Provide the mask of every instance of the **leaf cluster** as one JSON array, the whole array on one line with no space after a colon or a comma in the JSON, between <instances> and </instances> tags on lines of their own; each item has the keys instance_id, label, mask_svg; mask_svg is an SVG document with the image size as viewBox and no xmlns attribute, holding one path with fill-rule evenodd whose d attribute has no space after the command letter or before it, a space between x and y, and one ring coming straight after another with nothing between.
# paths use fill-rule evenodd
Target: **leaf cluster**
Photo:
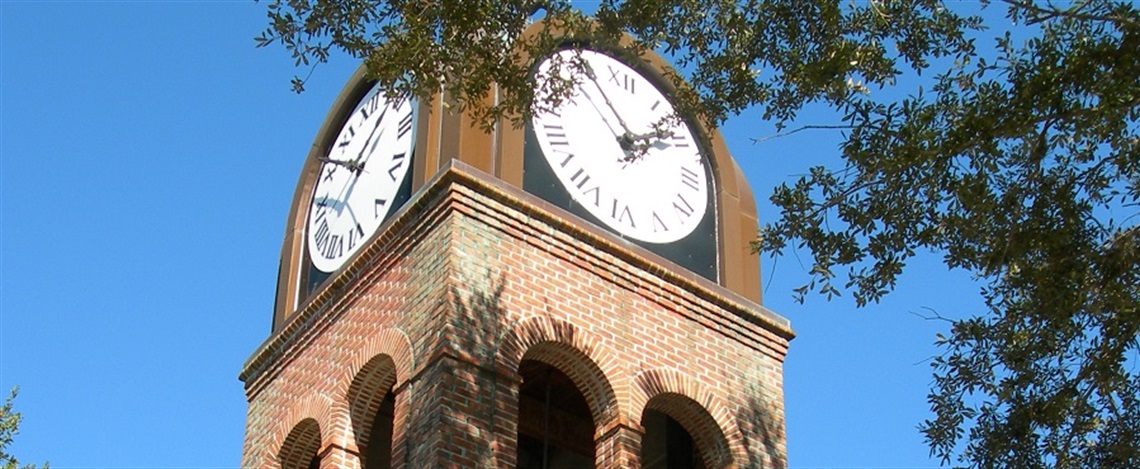
<instances>
[{"instance_id":1,"label":"leaf cluster","mask_svg":"<svg viewBox=\"0 0 1140 469\"><path fill-rule=\"evenodd\" d=\"M1010 32L996 36L996 54L963 54L936 76L934 89L893 102L856 99L842 105L849 130L842 148L846 167L838 171L816 168L793 184L779 187L771 199L781 210L781 219L768 225L756 249L777 253L793 241L813 254L812 282L800 290L837 294L835 269L848 267L845 285L860 306L891 292L908 259L921 249L943 253L946 266L971 271L982 285L987 312L953 322L951 334L942 344L944 353L933 360L935 380L929 399L934 416L920 427L936 456L948 463L955 458L971 467L1139 467L1140 391L1140 249L1140 13L1130 3L1084 2L1065 9L1027 1L1009 1L1006 18L1026 24L1030 37L1018 43Z\"/></svg>"},{"instance_id":2,"label":"leaf cluster","mask_svg":"<svg viewBox=\"0 0 1140 469\"><path fill-rule=\"evenodd\" d=\"M690 0L602 0L591 19L564 0L486 0L455 2L396 0L272 0L267 3L268 27L255 38L258 48L278 43L291 53L297 66L307 69L305 76L292 79L294 91L301 92L311 72L338 50L365 61L370 73L396 95L427 97L442 89L450 104L473 111L483 122L528 115L538 106L556 106L570 91L565 83L558 83L556 69L544 77L534 77L531 57L542 57L568 43L627 49L632 54L653 48L673 57L680 69L692 69L692 74L669 76L679 88L678 108L717 124L733 113L757 104L765 106L766 117L782 122L791 119L804 104L815 101L838 104L869 86L890 85L900 72L890 48L915 70L925 67L929 58L955 53L970 46L961 33L972 21L949 13L936 0L907 0L887 3L873 2L845 7L834 1L808 2L785 0L718 1ZM522 31L539 18L549 27L534 36L522 36ZM636 37L636 43L618 46L623 31ZM536 89L555 90L537 96Z\"/></svg>"},{"instance_id":3,"label":"leaf cluster","mask_svg":"<svg viewBox=\"0 0 1140 469\"><path fill-rule=\"evenodd\" d=\"M604 35L598 25L563 1L547 2L540 0L480 0L457 2L437 2L421 0L272 0L266 5L270 24L255 40L259 48L278 43L292 54L296 65L308 69L306 76L292 78L293 90L302 92L307 79L317 65L328 61L333 53L339 51L364 61L370 77L376 79L394 96L427 98L440 91L444 92L446 105L468 110L487 126L505 116L517 120L531 112L536 89L553 88L557 91L546 96L554 104L569 94L566 84L540 82L533 74L530 57L545 56L561 45L563 40L550 32L556 30L567 36L616 40L616 30ZM551 30L523 38L522 33L540 10L549 17ZM502 92L495 93L496 84Z\"/></svg>"},{"instance_id":4,"label":"leaf cluster","mask_svg":"<svg viewBox=\"0 0 1140 469\"><path fill-rule=\"evenodd\" d=\"M18 393L18 388L13 388L2 406L0 406L0 467L7 469L35 469L36 465L27 465L21 466L16 458L7 452L7 448L13 441L14 437L18 432L18 428L23 416L14 410L13 406L13 402ZM42 469L49 469L49 465L45 463Z\"/></svg>"}]
</instances>

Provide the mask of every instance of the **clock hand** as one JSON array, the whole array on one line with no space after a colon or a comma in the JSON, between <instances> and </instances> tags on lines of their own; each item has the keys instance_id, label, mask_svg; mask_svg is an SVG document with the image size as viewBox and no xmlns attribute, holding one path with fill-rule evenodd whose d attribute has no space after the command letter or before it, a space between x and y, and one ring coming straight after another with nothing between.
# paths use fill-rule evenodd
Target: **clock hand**
<instances>
[{"instance_id":1,"label":"clock hand","mask_svg":"<svg viewBox=\"0 0 1140 469\"><path fill-rule=\"evenodd\" d=\"M671 128L680 124L676 115L670 115L662 118L657 121L650 124L651 130L647 132L639 134L628 134L624 137L628 140L629 149L626 158L623 159L623 168L636 159L645 155L652 148L663 149L673 145L665 140L675 135L675 132Z\"/></svg>"},{"instance_id":2,"label":"clock hand","mask_svg":"<svg viewBox=\"0 0 1140 469\"><path fill-rule=\"evenodd\" d=\"M344 205L348 212L348 214L351 218L354 225L360 225L360 223L357 217L356 216L354 211L351 206L346 202Z\"/></svg>"},{"instance_id":3,"label":"clock hand","mask_svg":"<svg viewBox=\"0 0 1140 469\"><path fill-rule=\"evenodd\" d=\"M601 119L611 131L623 152L624 156L618 161L626 161L631 159L631 153L635 148L636 139L640 137L631 134L626 128L621 134L613 127L610 119L606 117L606 113L600 109L590 94L583 86L578 88L598 114ZM624 122L622 122L620 116L612 113L619 121L623 128L625 128ZM614 107L609 105L611 111ZM603 90L603 98L606 97ZM604 100L608 103L608 99Z\"/></svg>"},{"instance_id":4,"label":"clock hand","mask_svg":"<svg viewBox=\"0 0 1140 469\"><path fill-rule=\"evenodd\" d=\"M598 114L601 119L611 131L612 134L620 140L624 133L620 134L618 132L613 126L610 121L598 106L590 94L584 89L586 88L579 87L579 89Z\"/></svg>"},{"instance_id":5,"label":"clock hand","mask_svg":"<svg viewBox=\"0 0 1140 469\"><path fill-rule=\"evenodd\" d=\"M326 156L327 157L317 157L318 161L325 163L330 163L335 165L344 167L349 170L355 172L359 169L355 161L342 161L330 158Z\"/></svg>"},{"instance_id":6,"label":"clock hand","mask_svg":"<svg viewBox=\"0 0 1140 469\"><path fill-rule=\"evenodd\" d=\"M342 190L342 195L344 202L344 206L348 206L348 202L357 183L360 179L361 173L359 172L355 172L350 183Z\"/></svg>"},{"instance_id":7,"label":"clock hand","mask_svg":"<svg viewBox=\"0 0 1140 469\"><path fill-rule=\"evenodd\" d=\"M648 147L661 148L672 146L664 140L673 136L674 132L658 129L641 134L634 134L627 136L631 141L631 145L636 145L636 148L650 148ZM639 141L642 143L634 143Z\"/></svg>"},{"instance_id":8,"label":"clock hand","mask_svg":"<svg viewBox=\"0 0 1140 469\"><path fill-rule=\"evenodd\" d=\"M383 136L383 129L378 122L377 128L381 128L376 140L371 142L370 146L366 140L365 147L361 151L356 160L356 165L359 171L363 171L368 160L374 152L375 148L379 143L381 141L379 137ZM371 135L369 139L371 141Z\"/></svg>"},{"instance_id":9,"label":"clock hand","mask_svg":"<svg viewBox=\"0 0 1140 469\"><path fill-rule=\"evenodd\" d=\"M621 137L622 143L625 150L626 156L619 161L622 163L621 169L625 168L647 154L650 149L655 149L662 150L673 145L666 140L674 135L673 131L667 128L669 120L667 118L651 124L652 130L641 134L626 134Z\"/></svg>"},{"instance_id":10,"label":"clock hand","mask_svg":"<svg viewBox=\"0 0 1140 469\"><path fill-rule=\"evenodd\" d=\"M656 148L661 149L670 145L664 142L664 138L671 136L672 132L657 130L640 134L625 133L617 139L625 154L620 160L623 169L633 162L646 155L650 148ZM656 137L656 140L651 143L649 142Z\"/></svg>"},{"instance_id":11,"label":"clock hand","mask_svg":"<svg viewBox=\"0 0 1140 469\"><path fill-rule=\"evenodd\" d=\"M629 128L626 124L608 96L597 80L595 72L590 64L584 62L586 75L599 91L602 94L603 100L607 106L612 111L613 115L617 118L618 122L624 131L624 135L628 135L632 134Z\"/></svg>"},{"instance_id":12,"label":"clock hand","mask_svg":"<svg viewBox=\"0 0 1140 469\"><path fill-rule=\"evenodd\" d=\"M633 133L625 122L600 84L592 67L589 63L584 63L586 75L599 91L606 105L617 119L624 132L619 136L603 115L603 120L610 127L625 155L621 160L623 164L623 168L635 160L645 155L649 148L658 147L657 143L673 134L672 132L664 128L667 123L667 119L651 124L652 131L639 134ZM595 109L602 115L596 104L590 100ZM652 138L657 138L657 142L649 143ZM588 94L581 88L584 94Z\"/></svg>"},{"instance_id":13,"label":"clock hand","mask_svg":"<svg viewBox=\"0 0 1140 469\"><path fill-rule=\"evenodd\" d=\"M338 165L343 166L351 170L351 181L341 187L338 196L337 203L334 207L338 214L342 211L353 191L362 174L363 165L357 166L355 162L345 162L325 157L319 158L319 160ZM328 201L328 196L325 196L324 200ZM326 202L324 205L328 205Z\"/></svg>"},{"instance_id":14,"label":"clock hand","mask_svg":"<svg viewBox=\"0 0 1140 469\"><path fill-rule=\"evenodd\" d=\"M366 155L371 156L372 152L370 147L374 147L379 141L378 137L383 134L383 126L381 124L389 107L385 106L376 120L376 123L357 156L354 162L357 171L362 170L367 159ZM374 143L373 141L374 137L378 139ZM376 133L379 129L379 135Z\"/></svg>"}]
</instances>

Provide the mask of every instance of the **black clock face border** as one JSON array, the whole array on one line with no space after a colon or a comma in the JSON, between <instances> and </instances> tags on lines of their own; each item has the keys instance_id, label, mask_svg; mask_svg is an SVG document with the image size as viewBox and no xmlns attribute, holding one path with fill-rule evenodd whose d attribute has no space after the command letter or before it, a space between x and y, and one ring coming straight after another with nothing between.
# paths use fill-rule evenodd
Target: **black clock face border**
<instances>
[{"instance_id":1,"label":"black clock face border","mask_svg":"<svg viewBox=\"0 0 1140 469\"><path fill-rule=\"evenodd\" d=\"M715 182L706 143L685 120L662 119L675 113L658 77L642 73L606 52L587 49L564 49L555 53L561 55L565 74L570 56L582 58L591 77L580 78L570 102L553 113L539 114L525 124L524 149L524 189L616 235L656 253L712 281L719 279ZM641 149L623 145L622 138L627 142L641 138ZM549 58L535 66L541 72Z\"/></svg>"},{"instance_id":2,"label":"black clock face border","mask_svg":"<svg viewBox=\"0 0 1140 469\"><path fill-rule=\"evenodd\" d=\"M302 278L304 297L315 290L371 239L374 233L410 198L416 137L415 131L418 114L416 102L410 100L398 101L388 99L377 84L372 84L344 119L337 134L328 141L307 206L303 242L306 261Z\"/></svg>"}]
</instances>

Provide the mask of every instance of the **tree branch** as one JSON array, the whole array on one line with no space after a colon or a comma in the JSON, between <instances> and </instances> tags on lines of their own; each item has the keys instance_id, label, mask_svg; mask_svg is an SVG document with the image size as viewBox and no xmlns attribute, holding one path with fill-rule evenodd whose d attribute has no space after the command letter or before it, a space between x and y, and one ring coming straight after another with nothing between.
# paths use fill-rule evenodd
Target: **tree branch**
<instances>
[{"instance_id":1,"label":"tree branch","mask_svg":"<svg viewBox=\"0 0 1140 469\"><path fill-rule=\"evenodd\" d=\"M1133 18L1124 17L1113 15L1100 15L1081 13L1078 11L1084 4L1078 4L1067 10L1063 10L1054 6L1050 5L1050 8L1044 8L1037 5L1033 1L1017 0L1001 0L1005 3L1011 6L1025 9L1032 13L1032 19L1026 22L1027 26L1058 18L1066 18L1083 21L1106 22L1112 23L1118 26L1131 25L1135 25L1136 23Z\"/></svg>"},{"instance_id":2,"label":"tree branch","mask_svg":"<svg viewBox=\"0 0 1140 469\"><path fill-rule=\"evenodd\" d=\"M851 129L855 127L852 125L805 125L793 130L763 137L750 139L754 145L755 144L781 137L788 136L805 130L824 129Z\"/></svg>"}]
</instances>

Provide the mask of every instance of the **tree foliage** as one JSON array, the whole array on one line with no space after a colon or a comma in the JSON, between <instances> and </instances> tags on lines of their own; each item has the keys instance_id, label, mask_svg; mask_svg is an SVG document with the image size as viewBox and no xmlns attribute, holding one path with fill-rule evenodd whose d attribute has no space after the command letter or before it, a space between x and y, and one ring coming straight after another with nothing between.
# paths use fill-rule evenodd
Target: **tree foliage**
<instances>
[{"instance_id":1,"label":"tree foliage","mask_svg":"<svg viewBox=\"0 0 1140 469\"><path fill-rule=\"evenodd\" d=\"M836 0L602 0L589 18L566 1L506 0L435 2L400 0L274 0L268 3L270 25L258 39L259 45L281 43L301 65L314 66L338 50L364 59L377 78L404 95L446 90L451 101L484 117L521 116L537 107L557 105L558 92L535 104L535 87L558 90L561 85L532 75L527 58L546 54L560 43L550 34L519 38L527 23L539 17L577 40L614 46L623 30L638 39L629 49L651 48L670 56L679 70L681 108L715 123L753 106L780 127L797 124L797 113L808 103L822 103L834 109L845 138L841 145L842 167L817 167L771 194L780 217L765 226L754 248L777 255L791 248L807 250L813 260L809 278L796 295L851 293L860 307L889 293L911 257L924 250L943 254L946 265L974 274L988 310L947 318L951 326L933 363L935 380L929 398L933 416L919 427L937 458L973 467L1140 467L1140 179L1140 12L1131 2L1098 0L1057 3L1023 0L1005 0L965 14L934 0L843 2ZM488 99L492 83L500 84L503 100ZM995 13L1005 13L998 29L987 29Z\"/></svg>"},{"instance_id":2,"label":"tree foliage","mask_svg":"<svg viewBox=\"0 0 1140 469\"><path fill-rule=\"evenodd\" d=\"M18 460L13 456L7 453L7 448L13 441L14 436L18 433L18 429L22 416L19 412L15 412L13 408L13 402L18 392L18 388L13 388L9 396L0 408L0 466L4 469L35 469L36 465L28 465L20 466ZM43 469L49 469L49 464L44 464Z\"/></svg>"}]
</instances>

